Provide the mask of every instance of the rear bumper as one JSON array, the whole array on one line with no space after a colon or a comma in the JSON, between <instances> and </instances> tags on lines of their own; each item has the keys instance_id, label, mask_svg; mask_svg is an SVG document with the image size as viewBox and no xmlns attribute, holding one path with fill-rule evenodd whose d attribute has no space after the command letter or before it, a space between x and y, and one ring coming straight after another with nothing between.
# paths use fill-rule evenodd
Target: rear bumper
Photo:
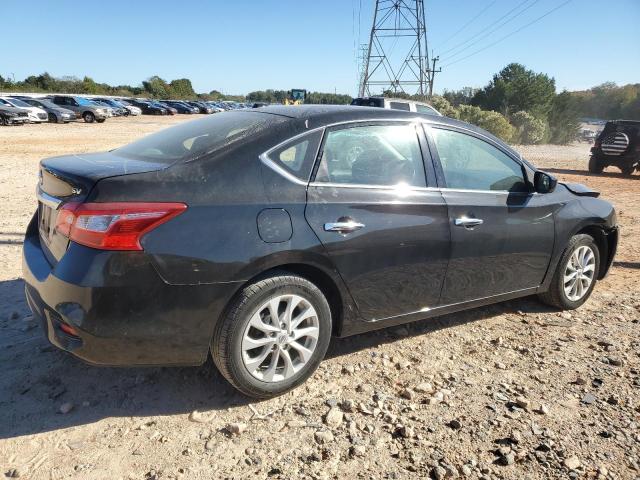
<instances>
[{"instance_id":1,"label":"rear bumper","mask_svg":"<svg viewBox=\"0 0 640 480\"><path fill-rule=\"evenodd\" d=\"M105 252L73 244L54 267L48 262L40 244L36 221L31 221L24 241L23 268L27 301L34 315L42 324L48 340L54 345L89 363L114 366L145 365L198 365L206 360L215 323L237 288L237 284L185 285L170 285L161 280L145 252ZM76 330L77 336L69 335L60 328L64 323Z\"/></svg>"}]
</instances>

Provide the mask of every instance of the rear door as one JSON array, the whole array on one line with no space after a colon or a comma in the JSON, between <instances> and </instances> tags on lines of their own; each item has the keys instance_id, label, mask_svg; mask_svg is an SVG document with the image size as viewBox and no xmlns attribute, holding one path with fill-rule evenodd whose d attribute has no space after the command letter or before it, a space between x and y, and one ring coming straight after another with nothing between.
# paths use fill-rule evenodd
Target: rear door
<instances>
[{"instance_id":1,"label":"rear door","mask_svg":"<svg viewBox=\"0 0 640 480\"><path fill-rule=\"evenodd\" d=\"M437 306L449 256L449 232L447 208L439 191L425 188L436 181L430 161L426 176L422 154L428 152L422 129L409 122L375 122L339 126L327 129L320 152L318 166L307 193L306 218L346 283L364 320L371 321L417 312Z\"/></svg>"},{"instance_id":2,"label":"rear door","mask_svg":"<svg viewBox=\"0 0 640 480\"><path fill-rule=\"evenodd\" d=\"M452 249L441 300L443 306L538 287L542 282L548 266L554 243L554 229L553 206L545 196L530 191L522 164L491 140L466 130L435 126L426 128L432 142L438 179L449 213Z\"/></svg>"}]
</instances>

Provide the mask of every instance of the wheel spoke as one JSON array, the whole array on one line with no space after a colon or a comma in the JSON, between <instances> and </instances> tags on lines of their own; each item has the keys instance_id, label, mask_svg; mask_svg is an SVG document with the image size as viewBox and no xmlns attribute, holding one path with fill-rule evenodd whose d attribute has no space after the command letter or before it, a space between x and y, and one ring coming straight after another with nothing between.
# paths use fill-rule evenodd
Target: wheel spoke
<instances>
[{"instance_id":1,"label":"wheel spoke","mask_svg":"<svg viewBox=\"0 0 640 480\"><path fill-rule=\"evenodd\" d=\"M295 368L292 361L291 357L288 351L283 350L279 353L284 362L284 366L283 375L285 379L288 378L295 373Z\"/></svg>"},{"instance_id":2,"label":"wheel spoke","mask_svg":"<svg viewBox=\"0 0 640 480\"><path fill-rule=\"evenodd\" d=\"M292 325L291 327L293 331L300 323L309 318L316 316L315 308L314 310L312 306L308 306L304 311L299 314L296 318L292 320Z\"/></svg>"},{"instance_id":3,"label":"wheel spoke","mask_svg":"<svg viewBox=\"0 0 640 480\"><path fill-rule=\"evenodd\" d=\"M257 368L261 366L264 361L271 352L271 349L265 348L258 356L253 358L246 356L246 352L244 355L245 359L245 365L248 370L253 374L257 369Z\"/></svg>"},{"instance_id":4,"label":"wheel spoke","mask_svg":"<svg viewBox=\"0 0 640 480\"><path fill-rule=\"evenodd\" d=\"M297 306L302 300L302 298L295 296L291 296L287 298L287 305L283 316L283 320L286 326L287 331L290 333L294 327L292 327L292 318L293 312Z\"/></svg>"},{"instance_id":5,"label":"wheel spoke","mask_svg":"<svg viewBox=\"0 0 640 480\"><path fill-rule=\"evenodd\" d=\"M577 271L574 271L568 274L565 274L564 279L564 281L565 285L572 281L574 281L577 275Z\"/></svg>"},{"instance_id":6,"label":"wheel spoke","mask_svg":"<svg viewBox=\"0 0 640 480\"><path fill-rule=\"evenodd\" d=\"M264 380L269 382L273 381L276 372L278 361L280 357L280 351L277 347L276 349L272 351L272 356L268 368L263 372L263 376Z\"/></svg>"},{"instance_id":7,"label":"wheel spoke","mask_svg":"<svg viewBox=\"0 0 640 480\"><path fill-rule=\"evenodd\" d=\"M242 343L242 350L249 350L261 347L274 345L276 339L269 337L265 337L257 339L248 336L244 336Z\"/></svg>"},{"instance_id":8,"label":"wheel spoke","mask_svg":"<svg viewBox=\"0 0 640 480\"><path fill-rule=\"evenodd\" d=\"M260 311L258 311L252 318L249 324L251 326L262 332L266 333L279 332L279 328L269 324L264 323L260 316Z\"/></svg>"},{"instance_id":9,"label":"wheel spoke","mask_svg":"<svg viewBox=\"0 0 640 480\"><path fill-rule=\"evenodd\" d=\"M278 313L280 301L281 301L282 297L278 297L269 301L268 307L270 319L271 319L271 324L279 331L280 318Z\"/></svg>"},{"instance_id":10,"label":"wheel spoke","mask_svg":"<svg viewBox=\"0 0 640 480\"><path fill-rule=\"evenodd\" d=\"M310 359L313 352L296 341L292 341L289 345L293 348L299 353L302 360L305 363Z\"/></svg>"},{"instance_id":11,"label":"wheel spoke","mask_svg":"<svg viewBox=\"0 0 640 480\"><path fill-rule=\"evenodd\" d=\"M306 337L310 337L316 339L318 338L319 331L318 327L313 326L303 328L294 330L293 335L293 341Z\"/></svg>"}]
</instances>

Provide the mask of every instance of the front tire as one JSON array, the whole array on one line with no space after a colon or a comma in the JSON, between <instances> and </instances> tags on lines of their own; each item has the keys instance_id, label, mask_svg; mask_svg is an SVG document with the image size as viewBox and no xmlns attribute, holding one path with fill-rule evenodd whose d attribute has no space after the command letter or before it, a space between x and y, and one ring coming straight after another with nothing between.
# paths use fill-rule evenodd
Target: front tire
<instances>
[{"instance_id":1,"label":"front tire","mask_svg":"<svg viewBox=\"0 0 640 480\"><path fill-rule=\"evenodd\" d=\"M93 123L95 120L95 115L91 112L86 112L82 114L84 121L87 123Z\"/></svg>"},{"instance_id":2,"label":"front tire","mask_svg":"<svg viewBox=\"0 0 640 480\"><path fill-rule=\"evenodd\" d=\"M323 358L329 345L332 328L331 311L327 300L318 287L305 278L286 272L279 272L245 287L233 302L226 314L217 324L212 341L211 350L214 362L224 377L237 389L248 396L261 399L274 397L297 387L311 376Z\"/></svg>"},{"instance_id":3,"label":"front tire","mask_svg":"<svg viewBox=\"0 0 640 480\"><path fill-rule=\"evenodd\" d=\"M539 295L540 301L563 310L571 310L579 308L590 296L596 283L600 266L599 250L594 240L590 235L580 234L572 237L559 261L548 291Z\"/></svg>"}]
</instances>

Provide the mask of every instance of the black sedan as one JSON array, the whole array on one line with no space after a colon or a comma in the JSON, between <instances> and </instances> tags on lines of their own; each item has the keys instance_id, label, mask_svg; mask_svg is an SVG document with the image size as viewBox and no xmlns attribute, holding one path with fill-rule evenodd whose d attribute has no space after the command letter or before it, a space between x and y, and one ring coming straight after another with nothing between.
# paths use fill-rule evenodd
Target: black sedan
<instances>
[{"instance_id":1,"label":"black sedan","mask_svg":"<svg viewBox=\"0 0 640 480\"><path fill-rule=\"evenodd\" d=\"M166 108L149 101L144 100L132 99L126 99L128 103L141 109L142 114L153 115L165 115L169 114L169 110Z\"/></svg>"},{"instance_id":2,"label":"black sedan","mask_svg":"<svg viewBox=\"0 0 640 480\"><path fill-rule=\"evenodd\" d=\"M618 236L615 208L585 186L560 183L526 161L504 143L479 128L449 118L366 107L278 106L220 114L184 123L109 152L56 157L41 161L37 211L25 234L23 264L27 300L35 316L42 320L50 342L86 361L104 365L199 365L211 354L224 377L245 394L263 399L295 388L313 373L327 350L331 335L344 336L533 294L559 309L577 309L588 299L597 281L606 276L615 254Z\"/></svg>"}]
</instances>

